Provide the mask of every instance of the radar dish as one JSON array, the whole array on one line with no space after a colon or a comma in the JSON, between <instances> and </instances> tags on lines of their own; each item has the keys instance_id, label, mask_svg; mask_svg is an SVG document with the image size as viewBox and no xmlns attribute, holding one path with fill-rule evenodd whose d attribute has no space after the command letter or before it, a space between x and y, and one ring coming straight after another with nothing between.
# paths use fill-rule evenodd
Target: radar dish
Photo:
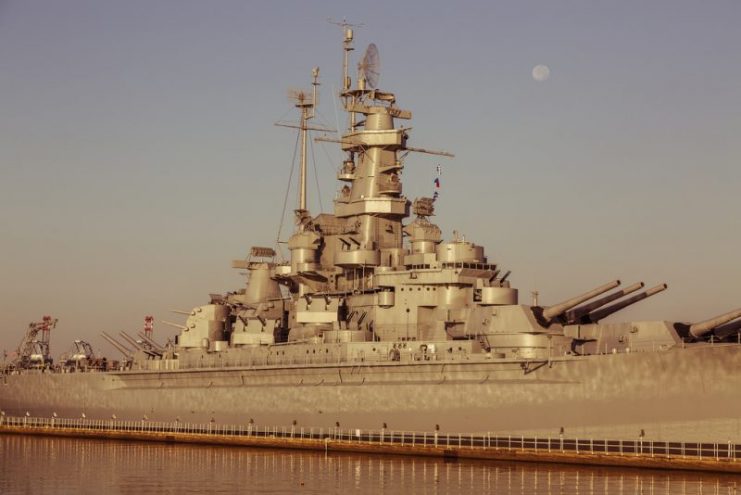
<instances>
[{"instance_id":1,"label":"radar dish","mask_svg":"<svg viewBox=\"0 0 741 495\"><path fill-rule=\"evenodd\" d=\"M312 95L303 89L291 88L287 92L288 99L296 102L296 105L301 106L313 103L312 100Z\"/></svg>"},{"instance_id":2,"label":"radar dish","mask_svg":"<svg viewBox=\"0 0 741 495\"><path fill-rule=\"evenodd\" d=\"M376 89L380 75L380 58L376 44L370 43L366 49L362 61L358 64L359 80L365 80L365 86L370 89Z\"/></svg>"}]
</instances>

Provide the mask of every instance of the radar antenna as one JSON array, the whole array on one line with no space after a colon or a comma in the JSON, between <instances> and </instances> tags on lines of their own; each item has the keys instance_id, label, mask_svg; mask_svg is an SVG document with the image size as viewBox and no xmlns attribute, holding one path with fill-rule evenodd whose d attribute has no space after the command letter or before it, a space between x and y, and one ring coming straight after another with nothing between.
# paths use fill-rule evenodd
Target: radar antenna
<instances>
[{"instance_id":1,"label":"radar antenna","mask_svg":"<svg viewBox=\"0 0 741 495\"><path fill-rule=\"evenodd\" d=\"M367 46L362 59L358 66L358 86L360 90L371 89L376 89L380 75L380 59L377 47L373 42Z\"/></svg>"},{"instance_id":2,"label":"radar antenna","mask_svg":"<svg viewBox=\"0 0 741 495\"><path fill-rule=\"evenodd\" d=\"M327 21L332 24L342 27L343 29L357 27L361 27L365 25L364 23L350 23L347 19L343 17L342 21L338 21L333 19L334 18L327 18Z\"/></svg>"},{"instance_id":3,"label":"radar antenna","mask_svg":"<svg viewBox=\"0 0 741 495\"><path fill-rule=\"evenodd\" d=\"M359 23L355 24L348 22L345 18L340 22L329 18L326 20L330 23L342 27L344 38L343 78L342 84L343 88L343 93L349 91L351 86L351 81L348 73L349 59L349 52L353 51L353 36L354 38L353 28L364 26L364 23Z\"/></svg>"}]
</instances>

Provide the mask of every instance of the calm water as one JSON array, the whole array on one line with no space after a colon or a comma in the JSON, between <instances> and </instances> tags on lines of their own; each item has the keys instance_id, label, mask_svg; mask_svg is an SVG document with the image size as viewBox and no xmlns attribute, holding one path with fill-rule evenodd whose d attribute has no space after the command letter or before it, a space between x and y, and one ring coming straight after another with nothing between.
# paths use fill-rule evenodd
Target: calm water
<instances>
[{"instance_id":1,"label":"calm water","mask_svg":"<svg viewBox=\"0 0 741 495\"><path fill-rule=\"evenodd\" d=\"M0 435L0 494L86 493L105 494L213 493L306 494L384 493L423 494L468 493L524 494L724 494L736 494L741 484L741 477L687 473L568 467L539 464L505 464L489 462L445 462L437 459L339 454L236 448L48 438Z\"/></svg>"}]
</instances>

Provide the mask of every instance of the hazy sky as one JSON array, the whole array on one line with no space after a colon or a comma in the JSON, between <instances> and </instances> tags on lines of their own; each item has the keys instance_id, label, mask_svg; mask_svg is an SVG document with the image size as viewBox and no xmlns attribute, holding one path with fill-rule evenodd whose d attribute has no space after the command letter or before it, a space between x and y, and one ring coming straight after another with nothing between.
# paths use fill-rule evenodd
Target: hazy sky
<instances>
[{"instance_id":1,"label":"hazy sky","mask_svg":"<svg viewBox=\"0 0 741 495\"><path fill-rule=\"evenodd\" d=\"M110 353L98 333L140 329L145 314L154 314L159 340L175 333L160 320L180 320L168 311L208 302L208 293L237 289L243 282L229 261L245 256L250 246L274 244L296 136L272 122L294 118L286 90L309 85L311 67L321 66L322 98L319 123L336 127L335 94L340 83L341 31L327 17L366 24L356 31L356 57L370 41L379 45L382 89L395 92L400 106L414 112L411 145L454 151L453 160L418 155L407 158L404 178L407 197L430 195L437 162L444 168L436 221L449 239L454 228L487 248L488 257L511 271L524 303L537 287L543 304L553 303L613 279L670 284L670 290L621 313L624 318L697 320L741 306L741 230L739 190L741 186L741 1L477 1L271 2L212 0L0 0L0 279L1 349L15 349L28 323L48 313L61 319L52 343L55 356L69 348L74 338L85 338ZM332 146L315 144L314 152L325 212L337 188L334 174L341 156ZM550 78L538 83L530 74L538 63L550 67ZM314 176L309 191L312 212L319 212Z\"/></svg>"}]
</instances>

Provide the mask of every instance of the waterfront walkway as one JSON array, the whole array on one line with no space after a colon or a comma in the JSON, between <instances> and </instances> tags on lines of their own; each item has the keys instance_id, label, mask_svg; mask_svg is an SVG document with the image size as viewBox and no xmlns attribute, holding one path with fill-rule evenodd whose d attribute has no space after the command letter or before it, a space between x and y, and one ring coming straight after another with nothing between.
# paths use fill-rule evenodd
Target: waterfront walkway
<instances>
[{"instance_id":1,"label":"waterfront walkway","mask_svg":"<svg viewBox=\"0 0 741 495\"><path fill-rule=\"evenodd\" d=\"M415 432L384 430L352 430L336 428L271 427L252 425L194 424L178 422L157 422L145 420L40 418L1 416L0 421L0 433L161 442L188 443L311 450L442 457L448 459L462 458L505 461L542 462L661 469L674 469L734 473L741 474L741 445L729 443L697 443L561 438L563 437L535 438L481 434L447 434L436 432Z\"/></svg>"}]
</instances>

